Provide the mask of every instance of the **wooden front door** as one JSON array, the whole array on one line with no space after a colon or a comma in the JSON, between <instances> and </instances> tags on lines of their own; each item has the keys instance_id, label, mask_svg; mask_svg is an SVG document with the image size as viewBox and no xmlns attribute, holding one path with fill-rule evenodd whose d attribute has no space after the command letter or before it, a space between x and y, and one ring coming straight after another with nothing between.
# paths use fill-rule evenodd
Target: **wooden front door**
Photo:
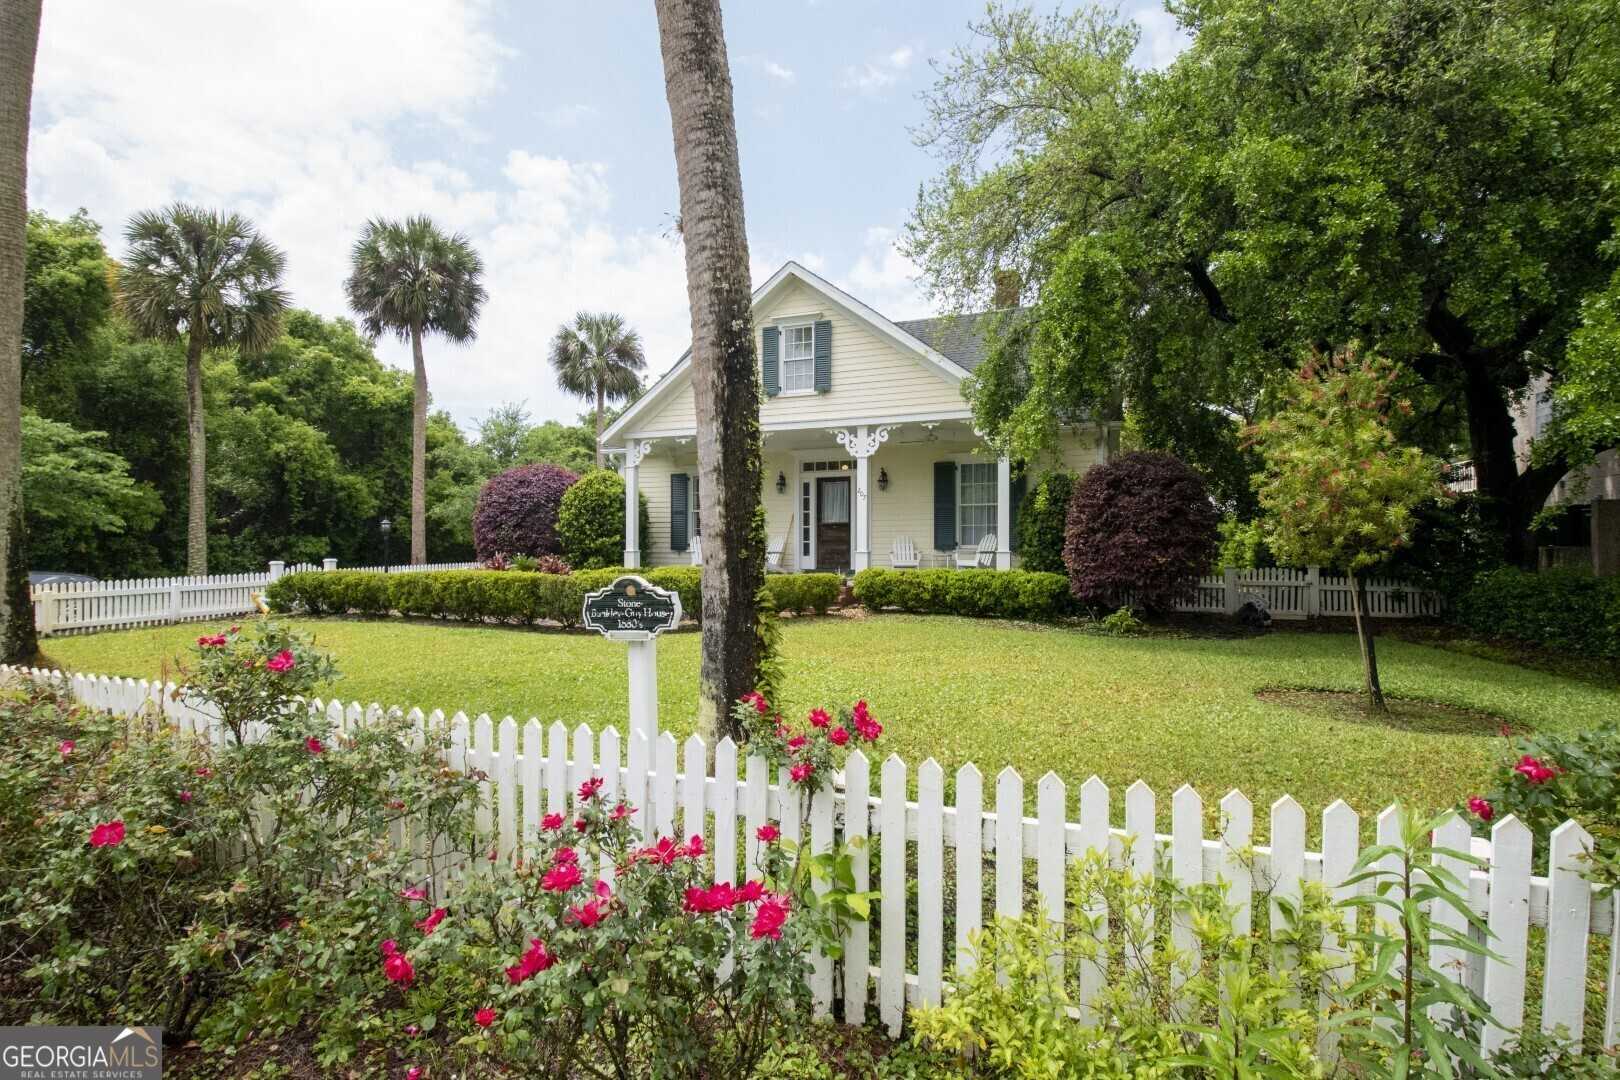
<instances>
[{"instance_id":1,"label":"wooden front door","mask_svg":"<svg viewBox=\"0 0 1620 1080\"><path fill-rule=\"evenodd\" d=\"M847 477L825 477L817 479L816 565L819 570L848 570L851 559L851 480Z\"/></svg>"}]
</instances>

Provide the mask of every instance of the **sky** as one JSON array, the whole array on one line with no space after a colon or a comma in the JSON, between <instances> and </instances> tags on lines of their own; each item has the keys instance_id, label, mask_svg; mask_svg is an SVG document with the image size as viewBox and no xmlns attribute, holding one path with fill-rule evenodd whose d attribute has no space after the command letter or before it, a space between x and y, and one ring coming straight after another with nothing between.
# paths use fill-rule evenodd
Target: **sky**
<instances>
[{"instance_id":1,"label":"sky","mask_svg":"<svg viewBox=\"0 0 1620 1080\"><path fill-rule=\"evenodd\" d=\"M484 258L489 297L470 345L428 339L426 352L432 401L469 430L496 405L521 401L535 419L573 419L586 404L559 391L545 349L555 328L581 310L618 311L642 334L651 379L676 362L689 337L683 258L673 233L678 194L654 11L648 0L275 0L165 0L159 5L113 0L57 0L46 4L37 67L29 166L29 206L62 217L83 206L101 225L110 250L121 254L123 226L133 212L183 200L243 213L288 254L286 282L295 304L329 316L348 315L342 289L351 245L367 218L427 213L443 228L464 233ZM895 243L936 160L912 141L936 63L970 38L968 24L984 13L982 0L735 0L724 4L753 275L756 285L793 258L896 320L936 313ZM1184 43L1174 21L1154 0L1123 0L1120 9L1143 27L1138 63L1164 65ZM407 348L386 338L378 352L391 365L409 367Z\"/></svg>"}]
</instances>

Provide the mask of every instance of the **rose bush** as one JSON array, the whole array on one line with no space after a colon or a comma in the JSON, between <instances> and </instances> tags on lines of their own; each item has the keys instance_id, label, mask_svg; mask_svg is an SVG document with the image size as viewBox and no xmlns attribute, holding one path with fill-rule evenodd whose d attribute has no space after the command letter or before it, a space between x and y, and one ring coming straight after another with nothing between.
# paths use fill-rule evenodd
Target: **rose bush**
<instances>
[{"instance_id":1,"label":"rose bush","mask_svg":"<svg viewBox=\"0 0 1620 1080\"><path fill-rule=\"evenodd\" d=\"M1490 790L1467 799L1465 807L1476 823L1476 830L1487 836L1494 820L1512 814L1529 827L1535 837L1538 856L1544 859L1550 832L1569 818L1580 822L1595 838L1588 876L1605 884L1620 884L1620 726L1611 723L1567 736L1545 735L1517 739L1504 727L1507 749Z\"/></svg>"},{"instance_id":2,"label":"rose bush","mask_svg":"<svg viewBox=\"0 0 1620 1080\"><path fill-rule=\"evenodd\" d=\"M741 883L715 882L716 870L702 837L644 842L633 807L603 799L599 778L580 788L571 814L549 814L519 861L470 875L464 889L432 927L374 945L373 955L396 985L407 1013L448 1025L467 1044L550 1075L628 1076L748 1076L791 1018L808 1008L807 977L812 948L842 935L837 913L817 900L807 862L775 832L763 830L758 863Z\"/></svg>"}]
</instances>

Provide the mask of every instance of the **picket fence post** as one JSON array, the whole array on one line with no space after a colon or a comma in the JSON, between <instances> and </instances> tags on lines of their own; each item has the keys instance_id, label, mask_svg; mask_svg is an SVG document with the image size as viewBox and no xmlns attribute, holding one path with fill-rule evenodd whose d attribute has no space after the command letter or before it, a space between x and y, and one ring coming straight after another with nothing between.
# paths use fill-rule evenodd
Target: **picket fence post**
<instances>
[{"instance_id":1,"label":"picket fence post","mask_svg":"<svg viewBox=\"0 0 1620 1080\"><path fill-rule=\"evenodd\" d=\"M337 570L338 560L332 557L327 557L322 560L322 570L328 572Z\"/></svg>"}]
</instances>

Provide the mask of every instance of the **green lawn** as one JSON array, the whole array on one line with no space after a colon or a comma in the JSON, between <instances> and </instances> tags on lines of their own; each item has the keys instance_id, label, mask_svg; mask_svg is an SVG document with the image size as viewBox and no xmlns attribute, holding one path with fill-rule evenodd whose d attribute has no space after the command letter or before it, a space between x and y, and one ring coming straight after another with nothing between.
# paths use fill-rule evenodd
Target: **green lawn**
<instances>
[{"instance_id":1,"label":"green lawn","mask_svg":"<svg viewBox=\"0 0 1620 1080\"><path fill-rule=\"evenodd\" d=\"M1237 786L1256 802L1257 833L1264 834L1265 807L1285 792L1296 796L1313 819L1336 797L1369 815L1398 796L1431 808L1448 805L1476 790L1504 748L1494 719L1368 723L1355 711L1305 711L1256 699L1256 690L1274 686L1355 689L1361 676L1353 636L1283 632L1250 638L1106 638L1072 630L946 617L886 616L786 620L787 713L866 698L887 728L882 746L915 765L932 755L950 770L971 759L988 775L1010 764L1022 772L1030 801L1038 778L1050 768L1072 786L1097 773L1118 792L1139 777L1159 794L1162 820L1172 791L1185 782L1199 788L1214 821L1218 797ZM296 621L334 653L346 676L331 691L342 699L565 722L622 725L627 708L624 648L593 635L410 622L312 619ZM1431 647L1386 639L1379 644L1388 694L1444 702L1500 717L1519 727L1574 730L1620 714L1620 691ZM47 654L68 669L150 677L185 651L206 623L47 640ZM693 729L698 635L681 632L659 639L661 720L681 737Z\"/></svg>"}]
</instances>

